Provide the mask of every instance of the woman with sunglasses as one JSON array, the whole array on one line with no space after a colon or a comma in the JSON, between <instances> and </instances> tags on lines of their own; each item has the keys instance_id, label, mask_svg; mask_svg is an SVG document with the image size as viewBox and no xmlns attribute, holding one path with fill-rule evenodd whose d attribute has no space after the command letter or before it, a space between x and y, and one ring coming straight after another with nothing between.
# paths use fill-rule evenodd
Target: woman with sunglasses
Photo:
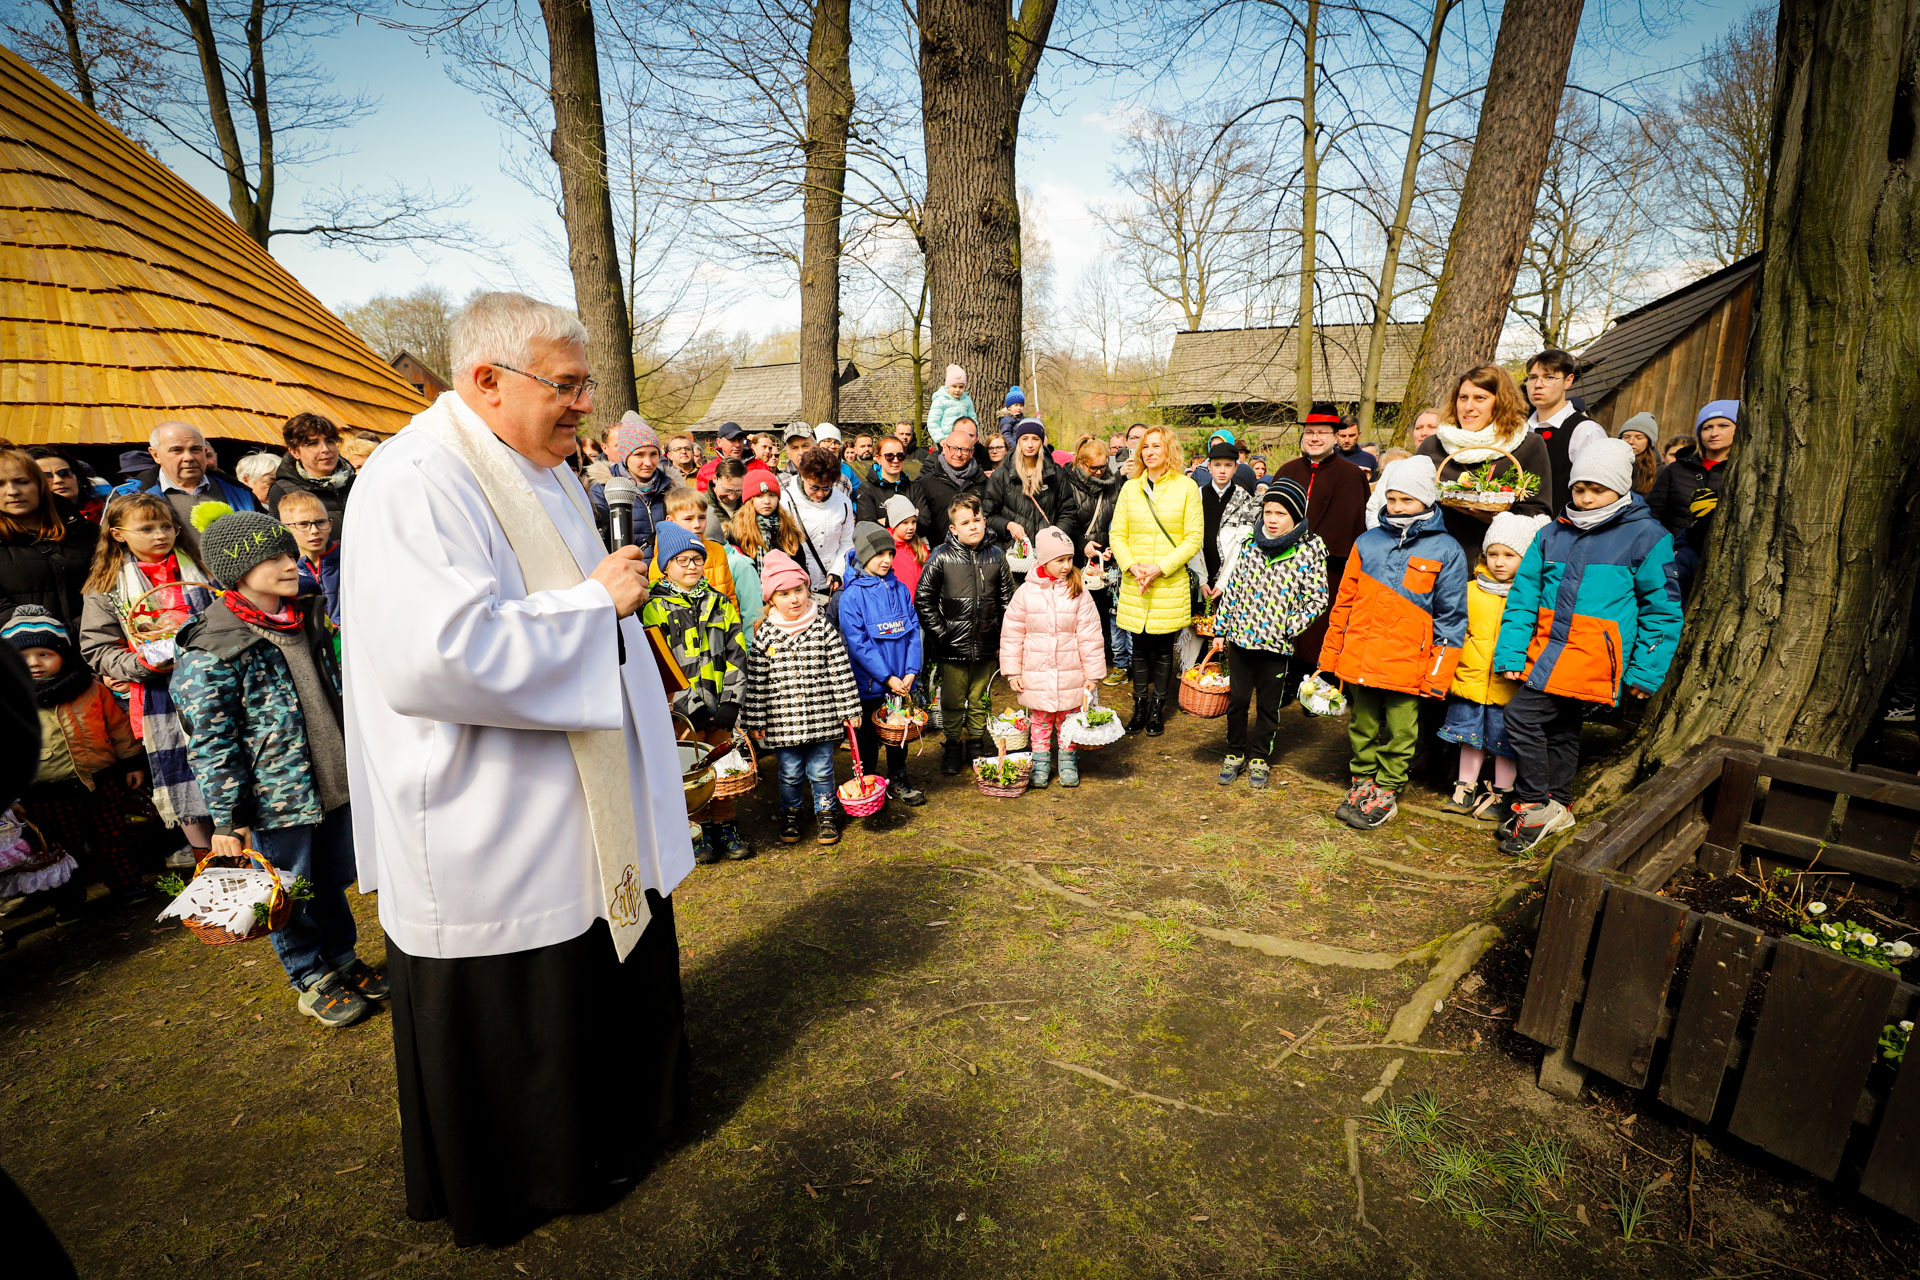
<instances>
[{"instance_id":1,"label":"woman with sunglasses","mask_svg":"<svg viewBox=\"0 0 1920 1280\"><path fill-rule=\"evenodd\" d=\"M908 454L907 446L895 437L882 437L876 451L874 468L864 476L855 504L857 520L885 525L884 513L887 501L895 495L906 497L915 504L921 531L929 530L933 523L927 498L920 484L907 476L905 470Z\"/></svg>"}]
</instances>

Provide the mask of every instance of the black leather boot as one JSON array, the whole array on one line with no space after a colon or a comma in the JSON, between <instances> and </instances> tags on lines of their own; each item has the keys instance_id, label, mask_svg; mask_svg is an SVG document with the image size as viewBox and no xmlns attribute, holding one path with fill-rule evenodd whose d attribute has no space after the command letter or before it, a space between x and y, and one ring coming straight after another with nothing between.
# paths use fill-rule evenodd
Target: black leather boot
<instances>
[{"instance_id":1,"label":"black leather boot","mask_svg":"<svg viewBox=\"0 0 1920 1280\"><path fill-rule=\"evenodd\" d=\"M1145 659L1136 660L1132 669L1133 689L1133 712L1125 727L1127 733L1140 733L1148 722L1148 711L1151 700L1151 664Z\"/></svg>"},{"instance_id":2,"label":"black leather boot","mask_svg":"<svg viewBox=\"0 0 1920 1280\"><path fill-rule=\"evenodd\" d=\"M1157 737L1164 733L1164 701L1157 692L1148 694L1147 701L1148 705L1147 718L1144 731L1146 736Z\"/></svg>"}]
</instances>

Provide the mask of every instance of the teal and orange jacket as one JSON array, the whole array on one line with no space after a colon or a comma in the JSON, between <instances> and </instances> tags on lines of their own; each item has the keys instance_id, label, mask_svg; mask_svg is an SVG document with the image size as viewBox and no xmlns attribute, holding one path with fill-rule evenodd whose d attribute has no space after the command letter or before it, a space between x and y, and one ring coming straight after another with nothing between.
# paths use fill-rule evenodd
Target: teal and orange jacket
<instances>
[{"instance_id":1,"label":"teal and orange jacket","mask_svg":"<svg viewBox=\"0 0 1920 1280\"><path fill-rule=\"evenodd\" d=\"M1523 671L1527 688L1585 701L1616 705L1623 684L1651 693L1660 686L1677 651L1682 624L1682 607L1670 536L1637 495L1619 515L1594 528L1582 530L1563 515L1540 531L1522 562L1509 593L1494 658L1494 671Z\"/></svg>"},{"instance_id":2,"label":"teal and orange jacket","mask_svg":"<svg viewBox=\"0 0 1920 1280\"><path fill-rule=\"evenodd\" d=\"M1469 567L1462 546L1445 531L1440 510L1436 506L1399 533L1386 523L1362 533L1354 544L1331 611L1318 665L1342 681L1393 692L1443 698L1451 684L1466 634L1468 616L1466 598Z\"/></svg>"}]
</instances>

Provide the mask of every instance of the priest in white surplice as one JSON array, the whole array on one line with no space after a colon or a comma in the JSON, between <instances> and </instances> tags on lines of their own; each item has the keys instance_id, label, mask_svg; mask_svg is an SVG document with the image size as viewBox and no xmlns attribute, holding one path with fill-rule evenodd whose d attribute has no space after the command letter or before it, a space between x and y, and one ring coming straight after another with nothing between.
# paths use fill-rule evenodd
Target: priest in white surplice
<instances>
[{"instance_id":1,"label":"priest in white surplice","mask_svg":"<svg viewBox=\"0 0 1920 1280\"><path fill-rule=\"evenodd\" d=\"M631 548L607 555L582 488L566 465L579 421L593 408L584 329L574 315L518 294L495 293L469 301L450 328L454 387L377 452L358 479L342 537L346 732L362 890L376 891L388 943L408 1213L418 1219L450 1218L457 1243L507 1242L554 1214L603 1208L643 1171L686 1102L687 1067L671 893L694 864L667 701L637 615L647 591L646 565Z\"/></svg>"}]
</instances>

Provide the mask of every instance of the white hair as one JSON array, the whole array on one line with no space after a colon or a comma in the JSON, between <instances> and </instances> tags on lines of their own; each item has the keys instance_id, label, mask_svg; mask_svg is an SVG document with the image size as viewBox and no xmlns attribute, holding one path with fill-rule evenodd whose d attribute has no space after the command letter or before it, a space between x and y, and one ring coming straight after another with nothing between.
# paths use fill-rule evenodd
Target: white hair
<instances>
[{"instance_id":1,"label":"white hair","mask_svg":"<svg viewBox=\"0 0 1920 1280\"><path fill-rule=\"evenodd\" d=\"M160 447L161 434L174 429L178 429L191 432L205 442L205 435L191 424L179 421L169 421L158 424L151 432L149 438L149 448L154 449Z\"/></svg>"},{"instance_id":2,"label":"white hair","mask_svg":"<svg viewBox=\"0 0 1920 1280\"><path fill-rule=\"evenodd\" d=\"M236 465L235 474L242 483L251 486L254 481L276 474L282 463L281 456L264 450L247 455Z\"/></svg>"},{"instance_id":3,"label":"white hair","mask_svg":"<svg viewBox=\"0 0 1920 1280\"><path fill-rule=\"evenodd\" d=\"M536 343L577 346L584 349L588 341L587 329L573 313L520 293L494 292L478 294L467 302L452 319L449 332L452 374L456 380L471 378L475 367L486 364L503 364L523 369L533 361L532 347Z\"/></svg>"}]
</instances>

